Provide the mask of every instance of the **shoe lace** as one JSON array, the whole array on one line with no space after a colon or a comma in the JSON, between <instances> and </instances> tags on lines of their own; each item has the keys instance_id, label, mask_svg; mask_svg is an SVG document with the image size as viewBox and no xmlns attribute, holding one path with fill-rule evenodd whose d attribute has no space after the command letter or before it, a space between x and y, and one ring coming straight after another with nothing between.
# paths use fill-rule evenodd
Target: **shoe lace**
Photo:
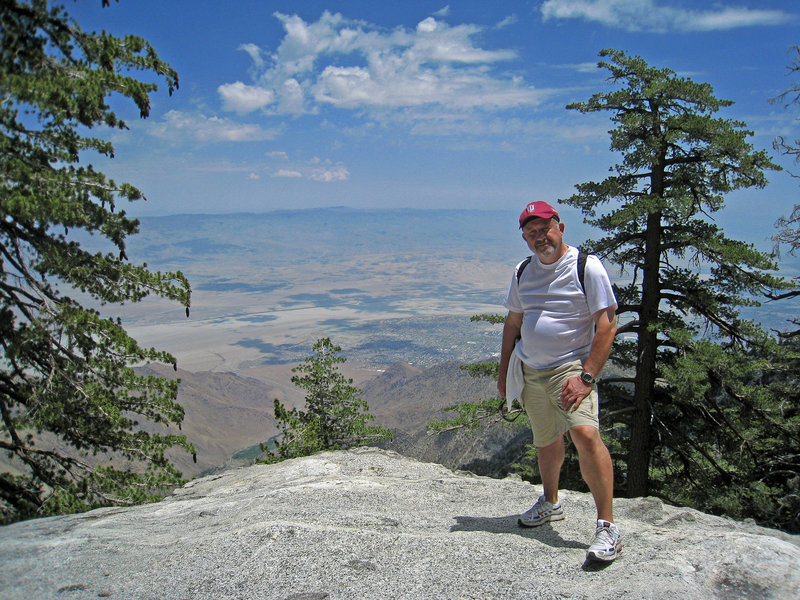
<instances>
[{"instance_id":1,"label":"shoe lace","mask_svg":"<svg viewBox=\"0 0 800 600\"><path fill-rule=\"evenodd\" d=\"M546 510L541 500L537 500L537 502L529 509L523 514L528 517L532 517L537 516L543 514Z\"/></svg>"},{"instance_id":2,"label":"shoe lace","mask_svg":"<svg viewBox=\"0 0 800 600\"><path fill-rule=\"evenodd\" d=\"M612 546L613 548L615 542L613 533L612 532L610 526L605 525L603 526L598 526L595 533L594 540L595 544L601 543L607 546Z\"/></svg>"}]
</instances>

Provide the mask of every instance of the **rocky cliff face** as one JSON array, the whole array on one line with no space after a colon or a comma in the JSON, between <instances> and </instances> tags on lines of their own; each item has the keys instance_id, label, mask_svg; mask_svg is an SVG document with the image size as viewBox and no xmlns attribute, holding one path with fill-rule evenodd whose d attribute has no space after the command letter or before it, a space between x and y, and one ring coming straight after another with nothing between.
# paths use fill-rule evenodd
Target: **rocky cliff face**
<instances>
[{"instance_id":1,"label":"rocky cliff face","mask_svg":"<svg viewBox=\"0 0 800 600\"><path fill-rule=\"evenodd\" d=\"M639 599L800 598L800 545L797 537L664 504L653 498L616 500L616 519L624 535L624 550L618 560L603 569L583 560L595 524L592 497L576 492L561 492L566 520L532 530L518 528L515 515L532 505L540 489L513 478L498 480L474 476L369 447L238 469L193 481L160 503L135 507L99 509L89 513L27 521L0 528L0 597L7 599L239 599L450 599L483 598L512 599L577 598Z\"/></svg>"}]
</instances>

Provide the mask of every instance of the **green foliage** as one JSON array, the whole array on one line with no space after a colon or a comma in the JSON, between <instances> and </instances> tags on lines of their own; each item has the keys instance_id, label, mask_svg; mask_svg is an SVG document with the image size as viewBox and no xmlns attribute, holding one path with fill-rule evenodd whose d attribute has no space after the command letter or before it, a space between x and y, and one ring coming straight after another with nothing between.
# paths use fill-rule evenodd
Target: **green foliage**
<instances>
[{"instance_id":1,"label":"green foliage","mask_svg":"<svg viewBox=\"0 0 800 600\"><path fill-rule=\"evenodd\" d=\"M498 370L498 362L486 362L484 363L476 363L467 365L463 365L459 368L468 372L472 377L491 377L497 380Z\"/></svg>"},{"instance_id":2,"label":"green foliage","mask_svg":"<svg viewBox=\"0 0 800 600\"><path fill-rule=\"evenodd\" d=\"M181 273L159 273L127 262L125 240L138 231L138 222L115 209L120 200L139 200L143 195L131 185L112 181L88 165L78 165L91 151L113 157L112 143L86 134L98 127L127 128L106 103L113 94L132 100L143 118L149 114L149 96L157 87L155 83L138 81L131 72L149 72L164 80L170 91L177 87L177 76L144 39L83 32L61 7L51 7L43 0L1 2L0 7L0 173L0 340L4 353L0 369L0 446L15 472L0 473L0 517L2 521L81 510L108 504L131 504L156 498L161 491L182 481L180 475L163 452L174 445L195 452L183 436L166 433L148 433L139 428L138 417L164 427L182 422L183 410L176 402L177 382L137 374L132 367L148 362L176 363L168 353L140 347L125 331L119 319L105 318L76 299L77 291L99 304L139 301L152 294L181 302L189 313L190 285ZM108 252L89 253L68 236L77 229L108 241ZM121 467L98 466L105 455L116 457Z\"/></svg>"},{"instance_id":3,"label":"green foliage","mask_svg":"<svg viewBox=\"0 0 800 600\"><path fill-rule=\"evenodd\" d=\"M739 518L752 517L762 524L800 533L800 386L800 355L798 348L765 339L763 344L747 352L732 352L709 340L700 340L663 372L670 387L670 406L657 414L661 433L669 440L656 449L652 473L652 486L655 493L708 512Z\"/></svg>"},{"instance_id":4,"label":"green foliage","mask_svg":"<svg viewBox=\"0 0 800 600\"><path fill-rule=\"evenodd\" d=\"M472 316L470 320L473 322L478 322L483 321L488 322L494 324L503 324L505 321L505 315L495 314L480 314Z\"/></svg>"},{"instance_id":5,"label":"green foliage","mask_svg":"<svg viewBox=\"0 0 800 600\"><path fill-rule=\"evenodd\" d=\"M455 417L443 420L432 420L427 425L427 429L432 433L440 433L454 429L476 430L483 425L505 420L513 423L523 412L518 404L510 411L506 410L506 399L493 398L495 399L482 400L477 403L465 402L446 407L445 410L455 413Z\"/></svg>"},{"instance_id":6,"label":"green foliage","mask_svg":"<svg viewBox=\"0 0 800 600\"><path fill-rule=\"evenodd\" d=\"M329 338L322 338L313 345L315 355L308 358L292 371L303 375L294 375L291 380L295 385L306 391L304 411L297 408L287 409L278 399L274 400L274 415L282 430L282 435L276 440L274 449L262 444L261 449L266 456L261 462L273 462L285 459L310 455L321 451L346 449L390 439L393 435L388 429L367 424L375 417L369 413L368 404L360 397L361 391L339 372L337 365L347 360L337 354L342 350L334 345Z\"/></svg>"}]
</instances>

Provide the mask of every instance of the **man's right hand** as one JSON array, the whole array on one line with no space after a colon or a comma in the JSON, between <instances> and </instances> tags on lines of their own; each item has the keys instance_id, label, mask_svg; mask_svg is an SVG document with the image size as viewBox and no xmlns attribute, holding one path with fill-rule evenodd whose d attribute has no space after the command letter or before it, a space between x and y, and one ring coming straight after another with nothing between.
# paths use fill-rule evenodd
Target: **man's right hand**
<instances>
[{"instance_id":1,"label":"man's right hand","mask_svg":"<svg viewBox=\"0 0 800 600\"><path fill-rule=\"evenodd\" d=\"M510 359L517 340L520 336L523 317L523 313L517 313L509 311L504 324L501 348L501 355L498 368L498 375L497 386L498 392L501 398L506 398L506 380Z\"/></svg>"},{"instance_id":2,"label":"man's right hand","mask_svg":"<svg viewBox=\"0 0 800 600\"><path fill-rule=\"evenodd\" d=\"M502 399L506 397L506 375L498 374L497 387L499 395Z\"/></svg>"}]
</instances>

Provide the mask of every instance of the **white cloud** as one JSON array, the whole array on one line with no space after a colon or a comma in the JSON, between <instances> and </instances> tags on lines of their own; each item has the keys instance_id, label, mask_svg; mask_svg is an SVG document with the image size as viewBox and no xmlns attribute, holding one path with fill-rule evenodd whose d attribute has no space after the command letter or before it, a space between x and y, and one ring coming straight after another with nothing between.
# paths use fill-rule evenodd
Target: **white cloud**
<instances>
[{"instance_id":1,"label":"white cloud","mask_svg":"<svg viewBox=\"0 0 800 600\"><path fill-rule=\"evenodd\" d=\"M582 63L570 63L547 65L550 67L555 69L568 70L580 73L596 73L598 70L598 62L584 62Z\"/></svg>"},{"instance_id":2,"label":"white cloud","mask_svg":"<svg viewBox=\"0 0 800 600\"><path fill-rule=\"evenodd\" d=\"M223 99L223 108L241 114L245 114L264 107L270 104L274 101L275 97L274 93L270 90L260 87L247 85L238 81L231 84L224 84L219 86L217 91Z\"/></svg>"},{"instance_id":3,"label":"white cloud","mask_svg":"<svg viewBox=\"0 0 800 600\"><path fill-rule=\"evenodd\" d=\"M261 179L259 178L261 177L257 174L252 172L248 174L248 179L255 180Z\"/></svg>"},{"instance_id":4,"label":"white cloud","mask_svg":"<svg viewBox=\"0 0 800 600\"><path fill-rule=\"evenodd\" d=\"M436 20L432 17L428 17L417 25L417 31L421 33L431 33L436 31L438 25Z\"/></svg>"},{"instance_id":5,"label":"white cloud","mask_svg":"<svg viewBox=\"0 0 800 600\"><path fill-rule=\"evenodd\" d=\"M201 114L192 114L173 110L166 113L161 121L149 127L149 133L159 138L175 142L179 142L188 140L207 143L230 142L247 142L269 140L274 139L278 132L274 130L266 130L256 125L235 123L227 119L215 117L207 117Z\"/></svg>"},{"instance_id":6,"label":"white cloud","mask_svg":"<svg viewBox=\"0 0 800 600\"><path fill-rule=\"evenodd\" d=\"M499 22L495 25L495 29L503 29L517 23L519 18L513 14L506 17Z\"/></svg>"},{"instance_id":7,"label":"white cloud","mask_svg":"<svg viewBox=\"0 0 800 600\"><path fill-rule=\"evenodd\" d=\"M240 45L238 49L247 52L253 61L254 65L257 69L261 69L264 65L264 61L262 55L261 50L256 44L250 43Z\"/></svg>"},{"instance_id":8,"label":"white cloud","mask_svg":"<svg viewBox=\"0 0 800 600\"><path fill-rule=\"evenodd\" d=\"M313 166L299 166L301 167L279 169L272 174L272 177L279 178L305 178L326 183L340 181L345 181L349 179L350 175L349 171L343 166L329 164L332 162L328 160L323 161L316 157L307 163Z\"/></svg>"},{"instance_id":9,"label":"white cloud","mask_svg":"<svg viewBox=\"0 0 800 600\"><path fill-rule=\"evenodd\" d=\"M540 8L544 20L555 19L581 19L631 31L647 31L661 33L672 31L700 31L725 30L742 27L784 25L788 22L796 20L795 16L780 10L762 9L752 9L741 6L726 6L719 4L708 10L697 10L664 5L656 0L546 0Z\"/></svg>"},{"instance_id":10,"label":"white cloud","mask_svg":"<svg viewBox=\"0 0 800 600\"><path fill-rule=\"evenodd\" d=\"M267 155L271 158L276 158L286 160L288 159L288 154L284 151L272 151L267 153Z\"/></svg>"},{"instance_id":11,"label":"white cloud","mask_svg":"<svg viewBox=\"0 0 800 600\"><path fill-rule=\"evenodd\" d=\"M336 167L315 169L311 175L311 179L318 181L325 182L344 181L349 179L350 175L349 171L344 167L338 166Z\"/></svg>"},{"instance_id":12,"label":"white cloud","mask_svg":"<svg viewBox=\"0 0 800 600\"><path fill-rule=\"evenodd\" d=\"M292 170L282 169L277 171L273 175L273 177L292 178L299 178L303 175L298 171Z\"/></svg>"},{"instance_id":13,"label":"white cloud","mask_svg":"<svg viewBox=\"0 0 800 600\"><path fill-rule=\"evenodd\" d=\"M226 105L242 112L268 106L277 113L288 114L314 113L326 105L346 109L365 109L439 107L462 111L477 108L490 110L535 105L541 101L542 93L520 79L494 73L493 68L497 63L518 58L514 50L481 48L473 41L484 28L469 24L451 26L440 18L447 13L447 7L421 21L414 29L398 28L388 31L361 21L348 20L341 15L325 11L317 21L308 23L296 15L274 14L284 27L285 35L264 65L255 85L265 94L252 94L252 86L237 83L220 86L220 93L227 92ZM254 67L259 68L263 51L247 44L244 48L254 59Z\"/></svg>"},{"instance_id":14,"label":"white cloud","mask_svg":"<svg viewBox=\"0 0 800 600\"><path fill-rule=\"evenodd\" d=\"M279 103L278 108L279 112L289 114L301 114L305 111L304 102L304 93L301 85L294 77L284 81L278 91Z\"/></svg>"}]
</instances>

